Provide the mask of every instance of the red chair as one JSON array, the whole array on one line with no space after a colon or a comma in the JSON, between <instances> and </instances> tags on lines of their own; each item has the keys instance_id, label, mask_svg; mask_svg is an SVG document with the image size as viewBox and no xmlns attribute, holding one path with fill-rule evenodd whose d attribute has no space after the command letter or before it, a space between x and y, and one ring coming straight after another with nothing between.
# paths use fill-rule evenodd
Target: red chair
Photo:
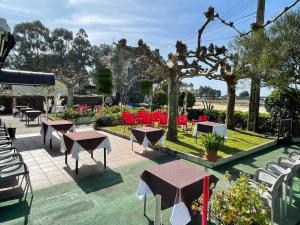
<instances>
[{"instance_id":1,"label":"red chair","mask_svg":"<svg viewBox=\"0 0 300 225\"><path fill-rule=\"evenodd\" d=\"M135 118L134 116L135 115L129 112L122 112L122 117L124 124L125 125L124 127L124 131L125 131L125 127L127 125L128 126L130 126L138 124L138 123Z\"/></svg>"},{"instance_id":2,"label":"red chair","mask_svg":"<svg viewBox=\"0 0 300 225\"><path fill-rule=\"evenodd\" d=\"M151 112L145 111L144 112L142 119L142 125L148 126L152 126L153 125L153 121Z\"/></svg>"},{"instance_id":3,"label":"red chair","mask_svg":"<svg viewBox=\"0 0 300 225\"><path fill-rule=\"evenodd\" d=\"M187 130L187 128L188 120L187 115L178 115L177 120L177 125L182 126L183 126L184 131L185 130ZM185 126L185 129L184 128Z\"/></svg>"},{"instance_id":4,"label":"red chair","mask_svg":"<svg viewBox=\"0 0 300 225\"><path fill-rule=\"evenodd\" d=\"M144 117L147 112L145 111L138 111L136 114L136 119L138 123L142 124L142 121Z\"/></svg>"},{"instance_id":5,"label":"red chair","mask_svg":"<svg viewBox=\"0 0 300 225\"><path fill-rule=\"evenodd\" d=\"M200 115L198 119L198 122L204 122L209 120L209 119L208 115Z\"/></svg>"},{"instance_id":6,"label":"red chair","mask_svg":"<svg viewBox=\"0 0 300 225\"><path fill-rule=\"evenodd\" d=\"M162 115L163 117L163 113L162 112L158 110L159 111L155 111L151 113L151 115L153 123L158 123L159 125Z\"/></svg>"},{"instance_id":7,"label":"red chair","mask_svg":"<svg viewBox=\"0 0 300 225\"><path fill-rule=\"evenodd\" d=\"M168 123L168 115L169 114L165 113L163 114L162 114L159 121L159 125L163 127L166 127Z\"/></svg>"}]
</instances>

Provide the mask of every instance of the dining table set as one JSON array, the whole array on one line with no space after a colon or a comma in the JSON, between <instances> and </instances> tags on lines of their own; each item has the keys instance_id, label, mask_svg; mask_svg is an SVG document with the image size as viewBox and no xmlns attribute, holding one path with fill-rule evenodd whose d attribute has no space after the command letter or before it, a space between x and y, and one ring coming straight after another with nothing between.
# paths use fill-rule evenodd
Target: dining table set
<instances>
[{"instance_id":1,"label":"dining table set","mask_svg":"<svg viewBox=\"0 0 300 225\"><path fill-rule=\"evenodd\" d=\"M88 151L93 159L93 153L95 150L102 149L104 154L104 168L106 168L106 160L107 154L111 153L111 147L109 139L107 136L93 130L85 131L76 131L76 128L73 122L66 120L47 120L42 122L40 133L43 138L44 145L48 141L51 149L52 149L52 142L53 136L59 139L60 145L60 150L65 156L65 162L68 166L68 160L67 158L69 154L76 160L76 169L75 171L78 175L78 164L80 157L80 151Z\"/></svg>"},{"instance_id":2,"label":"dining table set","mask_svg":"<svg viewBox=\"0 0 300 225\"><path fill-rule=\"evenodd\" d=\"M30 121L35 121L33 120L37 119L37 124L40 124L40 118L42 114L42 111L35 109L25 105L17 105L13 107L13 115L18 116L20 119L20 121L24 121L25 119L26 126L28 126L30 125Z\"/></svg>"}]
</instances>

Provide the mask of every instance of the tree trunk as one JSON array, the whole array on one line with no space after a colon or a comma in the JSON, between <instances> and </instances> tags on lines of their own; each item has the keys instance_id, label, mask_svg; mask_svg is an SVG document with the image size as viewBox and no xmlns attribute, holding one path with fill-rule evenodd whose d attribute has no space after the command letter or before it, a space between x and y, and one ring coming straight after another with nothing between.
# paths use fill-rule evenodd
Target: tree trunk
<instances>
[{"instance_id":1,"label":"tree trunk","mask_svg":"<svg viewBox=\"0 0 300 225\"><path fill-rule=\"evenodd\" d=\"M166 135L166 139L170 141L176 141L177 139L177 123L176 123L178 111L178 84L176 80L176 76L173 74L171 74L168 78L168 130Z\"/></svg>"},{"instance_id":2,"label":"tree trunk","mask_svg":"<svg viewBox=\"0 0 300 225\"><path fill-rule=\"evenodd\" d=\"M73 101L74 91L72 86L67 86L67 90L68 94L67 99L67 105L68 107L72 107L73 105Z\"/></svg>"},{"instance_id":3,"label":"tree trunk","mask_svg":"<svg viewBox=\"0 0 300 225\"><path fill-rule=\"evenodd\" d=\"M226 118L225 122L227 125L228 129L234 129L234 113L235 107L236 89L236 84L233 82L227 82L227 88L228 100L226 114Z\"/></svg>"},{"instance_id":4,"label":"tree trunk","mask_svg":"<svg viewBox=\"0 0 300 225\"><path fill-rule=\"evenodd\" d=\"M260 96L260 92L261 80L258 78L252 78L251 83L250 97L249 104L249 109L248 120L247 129L251 131L257 131L258 126L259 112Z\"/></svg>"}]
</instances>

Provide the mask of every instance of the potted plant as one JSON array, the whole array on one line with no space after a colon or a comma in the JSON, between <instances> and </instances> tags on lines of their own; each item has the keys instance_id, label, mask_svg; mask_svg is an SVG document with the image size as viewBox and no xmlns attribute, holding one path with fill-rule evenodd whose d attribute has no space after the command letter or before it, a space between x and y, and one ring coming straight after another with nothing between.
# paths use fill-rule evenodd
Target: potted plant
<instances>
[{"instance_id":1,"label":"potted plant","mask_svg":"<svg viewBox=\"0 0 300 225\"><path fill-rule=\"evenodd\" d=\"M212 133L211 133L204 135L202 138L202 144L204 145L205 149L205 154L206 158L210 161L217 161L217 153L219 149L222 138Z\"/></svg>"},{"instance_id":2,"label":"potted plant","mask_svg":"<svg viewBox=\"0 0 300 225\"><path fill-rule=\"evenodd\" d=\"M224 184L225 188L218 189L213 192L210 199L210 215L215 219L218 224L225 225L266 225L270 224L269 213L270 209L266 206L264 204L260 197L267 189L265 185L259 185L257 188L252 186L249 175L241 173L239 177L235 182L231 180L230 174L226 171L225 176L225 182ZM201 196L193 202L191 206L192 211L196 214L200 214L202 210L202 196Z\"/></svg>"},{"instance_id":3,"label":"potted plant","mask_svg":"<svg viewBox=\"0 0 300 225\"><path fill-rule=\"evenodd\" d=\"M15 127L11 127L10 123L7 129L9 135L11 139L14 139L15 137L16 132L16 128Z\"/></svg>"}]
</instances>

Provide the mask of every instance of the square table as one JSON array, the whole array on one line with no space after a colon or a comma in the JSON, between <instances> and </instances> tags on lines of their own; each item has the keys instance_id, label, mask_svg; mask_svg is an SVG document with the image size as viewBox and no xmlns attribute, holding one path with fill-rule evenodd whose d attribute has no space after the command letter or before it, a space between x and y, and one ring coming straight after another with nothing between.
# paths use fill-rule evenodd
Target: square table
<instances>
[{"instance_id":1,"label":"square table","mask_svg":"<svg viewBox=\"0 0 300 225\"><path fill-rule=\"evenodd\" d=\"M53 120L49 120L47 121L43 121L42 124L40 132L44 139L44 145L46 141L47 138L49 140L50 144L50 148L52 148L52 132L56 132L58 135L60 139L62 139L62 135L60 134L66 133L70 131L74 132L75 130L75 128L74 123L66 120L59 120L51 121Z\"/></svg>"},{"instance_id":2,"label":"square table","mask_svg":"<svg viewBox=\"0 0 300 225\"><path fill-rule=\"evenodd\" d=\"M228 138L227 125L225 124L217 123L209 121L204 121L206 122L197 122L194 127L193 133L194 134L192 135L196 137L196 141L199 132L206 133L213 133L217 135L226 139Z\"/></svg>"},{"instance_id":3,"label":"square table","mask_svg":"<svg viewBox=\"0 0 300 225\"><path fill-rule=\"evenodd\" d=\"M151 127L144 127L140 128L134 128L131 130L132 134L130 138L130 140L132 143L132 151L133 149L133 141L135 141L139 144L144 146L142 147L144 147L146 151L149 144L152 144L153 146L158 142L162 145L164 141L164 135L165 131L162 129L155 128Z\"/></svg>"},{"instance_id":4,"label":"square table","mask_svg":"<svg viewBox=\"0 0 300 225\"><path fill-rule=\"evenodd\" d=\"M29 125L29 121L32 120L32 121L36 119L37 117L38 119L38 125L40 120L39 117L42 113L40 110L29 110L24 112L26 116L26 124Z\"/></svg>"},{"instance_id":5,"label":"square table","mask_svg":"<svg viewBox=\"0 0 300 225\"><path fill-rule=\"evenodd\" d=\"M35 110L33 108L27 107L25 108L20 108L21 117L20 120L23 120L24 118L25 112L28 111Z\"/></svg>"},{"instance_id":6,"label":"square table","mask_svg":"<svg viewBox=\"0 0 300 225\"><path fill-rule=\"evenodd\" d=\"M150 193L154 195L161 195L161 210L166 209L173 206L172 215L170 219L171 224L177 224L184 225L190 222L193 215L191 208L192 202L202 194L203 190L203 183L205 175L209 177L209 185L218 183L218 178L190 165L185 164L182 160L175 160L146 170L141 174L141 178L137 192L137 195L140 199L144 197L144 204L146 204L146 195Z\"/></svg>"},{"instance_id":7,"label":"square table","mask_svg":"<svg viewBox=\"0 0 300 225\"><path fill-rule=\"evenodd\" d=\"M72 154L72 158L76 159L76 174L78 174L78 170L79 152L85 150L91 152L91 156L93 159L93 150L103 148L104 152L104 167L106 167L106 154L109 154L111 151L110 141L109 141L108 137L102 134L95 131L81 131L79 132L75 132L71 133L63 134L63 137L61 141L61 151L65 153L65 162L67 165L67 156L70 152Z\"/></svg>"},{"instance_id":8,"label":"square table","mask_svg":"<svg viewBox=\"0 0 300 225\"><path fill-rule=\"evenodd\" d=\"M22 108L26 108L29 106L25 106L17 105L13 107L13 113L14 115L18 113L19 115L20 113L20 109Z\"/></svg>"}]
</instances>

